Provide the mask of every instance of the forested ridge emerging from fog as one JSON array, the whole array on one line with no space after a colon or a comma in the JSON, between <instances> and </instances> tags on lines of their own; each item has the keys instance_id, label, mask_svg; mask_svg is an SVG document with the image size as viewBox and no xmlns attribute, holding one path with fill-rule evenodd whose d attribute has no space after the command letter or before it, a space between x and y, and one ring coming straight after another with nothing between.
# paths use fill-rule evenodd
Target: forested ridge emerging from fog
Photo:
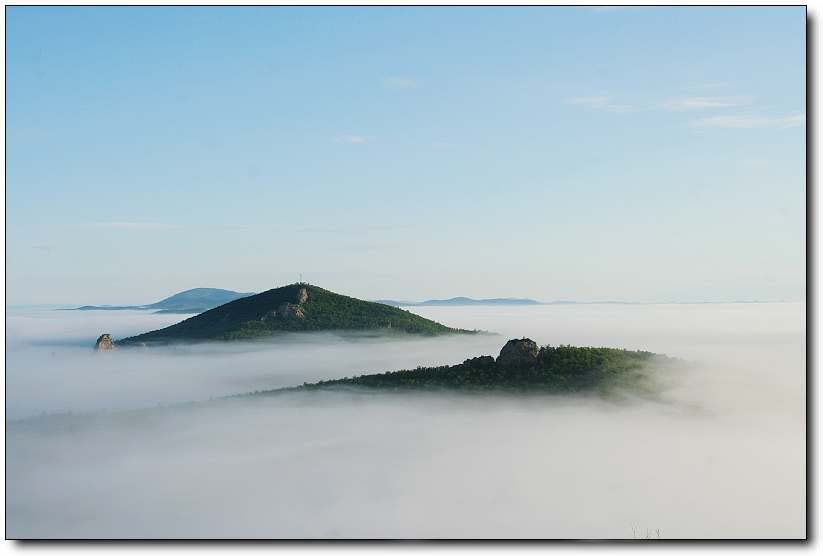
<instances>
[{"instance_id":1,"label":"forested ridge emerging from fog","mask_svg":"<svg viewBox=\"0 0 823 556\"><path fill-rule=\"evenodd\" d=\"M242 340L268 337L280 331L292 332L337 330L346 331L380 331L384 333L395 333L427 335L437 335L455 333L469 333L470 331L449 327L399 308L345 296L306 283L295 283L230 302L168 327L116 341L117 345L134 345L164 343L179 341L228 340Z\"/></svg>"},{"instance_id":2,"label":"forested ridge emerging from fog","mask_svg":"<svg viewBox=\"0 0 823 556\"><path fill-rule=\"evenodd\" d=\"M312 390L347 386L392 390L436 389L459 390L503 390L517 392L571 393L591 391L606 393L618 387L624 387L642 390L648 387L653 377L650 371L653 364L660 366L673 363L678 360L650 352L601 347L580 347L568 345L538 347L534 341L526 338L508 341L497 358L488 355L468 359L457 365L421 366L414 369L393 371L306 383L295 389ZM254 393L261 394L294 389L294 388Z\"/></svg>"}]
</instances>

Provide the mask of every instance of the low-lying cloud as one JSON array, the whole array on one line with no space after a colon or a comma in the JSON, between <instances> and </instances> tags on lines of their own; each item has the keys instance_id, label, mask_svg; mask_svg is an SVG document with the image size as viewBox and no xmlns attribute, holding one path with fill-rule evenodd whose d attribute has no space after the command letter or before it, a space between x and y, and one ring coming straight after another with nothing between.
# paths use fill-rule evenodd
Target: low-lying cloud
<instances>
[{"instance_id":1,"label":"low-lying cloud","mask_svg":"<svg viewBox=\"0 0 823 556\"><path fill-rule=\"evenodd\" d=\"M426 338L414 337L399 342L386 337L351 334L343 336L330 333L286 334L268 341L185 345L145 348L122 348L110 353L97 353L92 348L99 333L111 333L115 339L173 324L187 316L155 314L142 311L67 311L41 310L9 314L8 352L9 356L7 418L16 419L51 413L106 411L143 408L289 386L325 379L425 365L458 363L468 357L498 351L502 338L488 335Z\"/></svg>"},{"instance_id":2,"label":"low-lying cloud","mask_svg":"<svg viewBox=\"0 0 823 556\"><path fill-rule=\"evenodd\" d=\"M414 311L454 326L498 330L502 335L399 341L316 335L255 344L219 345L94 354L88 341L102 330L120 333L174 316L112 314L9 315L8 402L18 417L60 410L131 409L126 411L28 418L7 423L7 534L12 537L259 537L386 538L498 537L627 538L659 530L662 538L799 537L805 536L805 333L803 304L475 307L420 307ZM694 361L691 369L669 379L657 399L606 400L595 397L383 393L350 391L289 393L156 408L156 402L189 401L331 377L435 363L455 363L469 356L496 353L507 338L529 336L541 343L616 346L662 352Z\"/></svg>"}]
</instances>

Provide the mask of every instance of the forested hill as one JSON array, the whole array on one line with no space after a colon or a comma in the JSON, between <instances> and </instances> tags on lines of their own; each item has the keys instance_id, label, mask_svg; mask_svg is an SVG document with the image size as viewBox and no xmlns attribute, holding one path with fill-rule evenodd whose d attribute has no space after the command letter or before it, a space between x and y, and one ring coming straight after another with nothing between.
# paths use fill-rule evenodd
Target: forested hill
<instances>
[{"instance_id":1,"label":"forested hill","mask_svg":"<svg viewBox=\"0 0 823 556\"><path fill-rule=\"evenodd\" d=\"M522 392L564 393L593 391L604 393L618 387L639 390L650 386L654 368L674 364L677 360L645 351L633 351L609 348L563 346L547 346L540 348L532 340L524 338L507 342L496 359L491 356L474 357L454 366L427 367L322 381L303 385L297 389L312 390L345 386L387 390L452 390L475 391L499 390Z\"/></svg>"},{"instance_id":2,"label":"forested hill","mask_svg":"<svg viewBox=\"0 0 823 556\"><path fill-rule=\"evenodd\" d=\"M470 332L449 327L398 308L345 296L306 283L296 283L232 301L171 326L117 341L115 345L166 343L174 341L237 340L266 337L282 331L377 331L430 335Z\"/></svg>"},{"instance_id":3,"label":"forested hill","mask_svg":"<svg viewBox=\"0 0 823 556\"><path fill-rule=\"evenodd\" d=\"M447 299L432 299L418 302L410 301L388 300L378 300L376 302L394 306L417 306L421 307L434 306L481 306L488 305L495 306L500 305L504 306L537 305L541 304L540 302L532 299L524 298L500 298L478 299L463 297L455 297Z\"/></svg>"}]
</instances>

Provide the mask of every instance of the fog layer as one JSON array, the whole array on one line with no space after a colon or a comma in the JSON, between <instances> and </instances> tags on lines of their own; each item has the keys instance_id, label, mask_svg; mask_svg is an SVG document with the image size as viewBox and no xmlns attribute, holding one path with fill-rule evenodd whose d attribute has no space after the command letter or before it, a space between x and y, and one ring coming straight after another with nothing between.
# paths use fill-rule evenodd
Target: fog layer
<instances>
[{"instance_id":1,"label":"fog layer","mask_svg":"<svg viewBox=\"0 0 823 556\"><path fill-rule=\"evenodd\" d=\"M470 356L498 352L504 339L495 335L462 336L427 338L411 336L401 342L380 336L322 333L284 334L271 340L254 342L214 343L168 347L122 348L110 353L97 353L92 349L99 333L111 332L116 339L173 324L186 316L149 314L141 311L81 311L28 310L9 312L8 319L7 419L15 419L53 413L132 409L182 402L207 400L211 398L294 385L325 379L425 365L455 364Z\"/></svg>"},{"instance_id":2,"label":"fog layer","mask_svg":"<svg viewBox=\"0 0 823 556\"><path fill-rule=\"evenodd\" d=\"M660 534L663 538L802 537L805 533L805 332L802 304L474 307L419 307L415 312L452 326L496 330L504 335L412 340L347 339L325 334L253 344L92 353L89 348L99 331L123 335L173 322L176 316L28 312L8 315L7 422L7 534L11 537L491 537L620 538ZM188 401L327 378L427 364L454 363L475 355L496 353L507 338L524 336L550 344L566 343L646 349L688 359L696 364L668 384L658 400L615 401L578 397L313 392L217 401L192 406L155 408L156 403ZM88 412L101 409L130 411L34 417L60 411Z\"/></svg>"}]
</instances>

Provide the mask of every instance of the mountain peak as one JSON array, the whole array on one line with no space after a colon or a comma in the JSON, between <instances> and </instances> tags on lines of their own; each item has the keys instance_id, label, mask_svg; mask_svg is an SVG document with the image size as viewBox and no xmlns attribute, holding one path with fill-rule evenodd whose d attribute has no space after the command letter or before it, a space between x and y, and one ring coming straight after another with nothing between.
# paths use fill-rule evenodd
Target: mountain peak
<instances>
[{"instance_id":1,"label":"mountain peak","mask_svg":"<svg viewBox=\"0 0 823 556\"><path fill-rule=\"evenodd\" d=\"M166 328L145 333L118 341L118 345L166 343L178 341L241 340L269 337L280 332L298 332L332 330L345 331L376 331L431 335L468 332L449 327L398 308L341 295L305 282L296 282L226 303Z\"/></svg>"}]
</instances>

